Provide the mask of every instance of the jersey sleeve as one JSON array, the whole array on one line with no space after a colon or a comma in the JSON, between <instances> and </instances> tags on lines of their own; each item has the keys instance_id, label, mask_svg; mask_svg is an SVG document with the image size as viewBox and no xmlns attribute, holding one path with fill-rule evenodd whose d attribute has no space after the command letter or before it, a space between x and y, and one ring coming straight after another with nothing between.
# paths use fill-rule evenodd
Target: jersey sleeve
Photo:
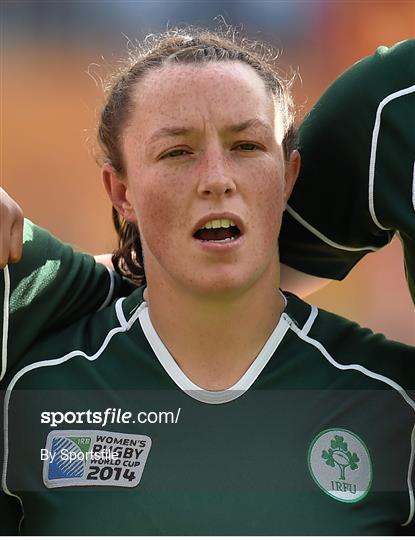
<instances>
[{"instance_id":1,"label":"jersey sleeve","mask_svg":"<svg viewBox=\"0 0 415 540\"><path fill-rule=\"evenodd\" d=\"M391 240L396 231L401 232L399 220L404 221L403 213L407 213L409 223L411 212L410 181L413 164L413 137L409 133L413 128L408 116L410 109L409 101L392 99L415 81L414 65L415 39L390 48L380 47L375 54L358 62L338 78L322 96L301 125L299 132L299 140L302 163L301 172L285 213L280 238L281 262L306 273L333 279L342 279L363 256L382 247ZM379 131L379 112L385 104L385 111ZM393 117L384 117L392 109ZM409 159L397 158L405 153ZM409 158L411 145L412 163Z\"/></svg>"},{"instance_id":2,"label":"jersey sleeve","mask_svg":"<svg viewBox=\"0 0 415 540\"><path fill-rule=\"evenodd\" d=\"M97 264L92 256L75 251L68 245L61 242L45 230L25 219L23 253L21 261L16 264L11 264L2 271L0 293L2 299L2 361L1 378L9 367L28 350L33 342L43 333L68 325L90 312L98 310L111 300L121 288L122 284L121 278L101 264Z\"/></svg>"}]
</instances>

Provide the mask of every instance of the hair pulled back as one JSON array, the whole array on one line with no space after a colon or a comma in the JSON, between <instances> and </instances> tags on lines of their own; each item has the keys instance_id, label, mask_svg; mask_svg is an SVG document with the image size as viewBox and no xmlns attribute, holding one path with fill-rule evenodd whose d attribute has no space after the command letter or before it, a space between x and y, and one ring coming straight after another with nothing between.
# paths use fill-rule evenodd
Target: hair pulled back
<instances>
[{"instance_id":1,"label":"hair pulled back","mask_svg":"<svg viewBox=\"0 0 415 540\"><path fill-rule=\"evenodd\" d=\"M102 155L100 162L110 164L121 177L126 174L125 164L123 158L121 144L123 130L127 125L134 109L132 96L134 87L149 72L160 67L177 63L190 64L200 64L213 62L239 61L252 67L262 79L273 96L281 111L284 126L283 152L287 160L296 145L296 132L294 126L294 110L289 88L292 81L285 79L274 65L277 56L273 50L263 44L242 38L231 28L213 32L205 29L187 28L170 30L161 34L148 36L142 44L138 44L130 51L123 66L112 75L105 88L106 101L102 110L97 135ZM138 285L146 284L142 250L139 232L136 225L127 221L113 208L112 213L113 221L118 237L118 249L114 251L112 258L115 270Z\"/></svg>"}]
</instances>

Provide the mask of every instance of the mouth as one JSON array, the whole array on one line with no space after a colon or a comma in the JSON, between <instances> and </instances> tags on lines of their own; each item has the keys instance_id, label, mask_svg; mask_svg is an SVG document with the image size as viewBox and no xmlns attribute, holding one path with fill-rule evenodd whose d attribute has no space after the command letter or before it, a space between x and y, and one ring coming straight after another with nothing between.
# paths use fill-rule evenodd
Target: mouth
<instances>
[{"instance_id":1,"label":"mouth","mask_svg":"<svg viewBox=\"0 0 415 540\"><path fill-rule=\"evenodd\" d=\"M194 232L193 237L199 241L220 244L230 243L236 241L243 234L240 228L232 219L224 218L220 218L207 221L199 228Z\"/></svg>"}]
</instances>

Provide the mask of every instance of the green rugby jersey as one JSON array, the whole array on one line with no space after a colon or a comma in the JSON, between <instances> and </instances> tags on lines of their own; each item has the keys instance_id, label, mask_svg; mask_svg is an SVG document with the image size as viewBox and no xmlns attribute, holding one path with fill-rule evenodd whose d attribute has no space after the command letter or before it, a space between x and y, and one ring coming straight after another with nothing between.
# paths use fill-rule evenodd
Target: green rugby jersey
<instances>
[{"instance_id":1,"label":"green rugby jersey","mask_svg":"<svg viewBox=\"0 0 415 540\"><path fill-rule=\"evenodd\" d=\"M415 301L415 168L415 39L396 44L392 48L379 47L375 54L358 62L339 77L318 101L300 128L300 151L302 158L302 168L284 217L280 241L281 261L301 271L323 277L342 279L365 254L376 250L388 243L397 232L403 243L407 278L411 295Z\"/></svg>"},{"instance_id":2,"label":"green rugby jersey","mask_svg":"<svg viewBox=\"0 0 415 540\"><path fill-rule=\"evenodd\" d=\"M77 320L85 314L104 308L118 292L128 290L128 285L114 272L109 271L105 266L96 263L92 256L74 251L70 245L62 243L47 231L24 219L22 262L11 265L1 272L0 301L3 311L3 318L6 322L2 335L2 351L0 379L16 358L21 357L42 334L67 325Z\"/></svg>"},{"instance_id":3,"label":"green rugby jersey","mask_svg":"<svg viewBox=\"0 0 415 540\"><path fill-rule=\"evenodd\" d=\"M0 528L9 533L20 522L20 533L34 535L167 535L245 535L335 535L414 534L412 485L415 353L413 348L390 341L340 317L319 310L288 294L286 308L279 322L250 368L231 389L214 393L197 387L187 378L159 338L151 322L141 289L65 328L41 336L16 360L4 379L4 442ZM62 413L57 422L51 422L52 413ZM129 412L128 422L120 421ZM115 415L105 418L107 410Z\"/></svg>"}]
</instances>

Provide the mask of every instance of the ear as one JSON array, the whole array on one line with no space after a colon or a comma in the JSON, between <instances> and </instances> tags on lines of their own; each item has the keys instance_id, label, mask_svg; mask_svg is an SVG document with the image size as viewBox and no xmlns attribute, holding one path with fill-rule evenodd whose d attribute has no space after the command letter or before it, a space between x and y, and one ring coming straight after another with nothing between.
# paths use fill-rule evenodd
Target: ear
<instances>
[{"instance_id":1,"label":"ear","mask_svg":"<svg viewBox=\"0 0 415 540\"><path fill-rule=\"evenodd\" d=\"M291 152L290 159L286 162L285 175L284 202L287 203L293 189L299 173L301 164L301 157L297 149Z\"/></svg>"},{"instance_id":2,"label":"ear","mask_svg":"<svg viewBox=\"0 0 415 540\"><path fill-rule=\"evenodd\" d=\"M126 221L136 223L137 221L135 212L130 200L128 187L126 182L116 170L109 164L104 164L101 171L103 183L110 199L114 207L117 211Z\"/></svg>"}]
</instances>

